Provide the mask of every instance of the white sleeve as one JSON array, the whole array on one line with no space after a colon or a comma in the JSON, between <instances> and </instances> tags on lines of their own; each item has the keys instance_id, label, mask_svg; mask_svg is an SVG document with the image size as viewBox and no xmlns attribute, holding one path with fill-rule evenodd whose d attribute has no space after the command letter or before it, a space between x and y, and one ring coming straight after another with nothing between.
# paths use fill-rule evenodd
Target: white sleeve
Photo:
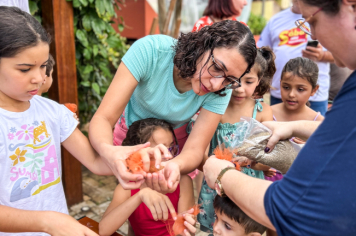
<instances>
[{"instance_id":1,"label":"white sleeve","mask_svg":"<svg viewBox=\"0 0 356 236\"><path fill-rule=\"evenodd\" d=\"M257 46L260 47L265 46L269 46L271 49L273 45L272 44L271 36L270 31L270 23L269 21L263 30L260 36L260 38L258 42L257 41Z\"/></svg>"},{"instance_id":2,"label":"white sleeve","mask_svg":"<svg viewBox=\"0 0 356 236\"><path fill-rule=\"evenodd\" d=\"M61 144L63 142L73 133L77 126L79 122L73 117L73 112L71 112L68 108L63 105L59 105L59 109L60 135L60 140Z\"/></svg>"}]
</instances>

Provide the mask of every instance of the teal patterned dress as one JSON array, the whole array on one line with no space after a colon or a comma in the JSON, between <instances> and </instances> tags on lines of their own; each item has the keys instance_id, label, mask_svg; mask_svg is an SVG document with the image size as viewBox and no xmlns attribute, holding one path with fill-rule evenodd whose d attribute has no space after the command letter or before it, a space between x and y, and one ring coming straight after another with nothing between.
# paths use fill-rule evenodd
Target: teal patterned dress
<instances>
[{"instance_id":1,"label":"teal patterned dress","mask_svg":"<svg viewBox=\"0 0 356 236\"><path fill-rule=\"evenodd\" d=\"M207 184L204 177L203 181L202 186L199 197L198 204L201 204L200 209L200 214L198 214L198 220L200 224L200 229L205 232L212 233L213 229L213 225L215 220L215 215L213 206L213 202L216 195L216 191L210 188ZM233 140L239 139L243 139L245 131L242 129L240 133L237 138L235 132L240 126L241 129L242 121L234 124L226 123L225 124L219 123L216 132L215 132L210 144L209 155L211 155L216 147L223 144L227 147L230 147ZM264 179L263 171L258 171L248 168L242 167L241 172L253 177ZM257 98L252 118L253 117L255 120L257 112L262 111L262 104L260 103L263 99L258 99Z\"/></svg>"}]
</instances>

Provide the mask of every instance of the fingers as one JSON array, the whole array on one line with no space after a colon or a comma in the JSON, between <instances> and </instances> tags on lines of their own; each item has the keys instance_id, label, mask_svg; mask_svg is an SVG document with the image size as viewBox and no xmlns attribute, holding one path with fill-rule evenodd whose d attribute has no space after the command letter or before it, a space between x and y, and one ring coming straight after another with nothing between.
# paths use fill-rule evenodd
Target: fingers
<instances>
[{"instance_id":1,"label":"fingers","mask_svg":"<svg viewBox=\"0 0 356 236\"><path fill-rule=\"evenodd\" d=\"M152 182L153 177L151 173L147 173L146 178L146 182L145 180L147 187L148 187L155 190L153 184L153 180Z\"/></svg>"},{"instance_id":2,"label":"fingers","mask_svg":"<svg viewBox=\"0 0 356 236\"><path fill-rule=\"evenodd\" d=\"M174 220L176 220L177 215L174 207L172 203L169 198L165 195L164 194L165 199L164 197L166 205ZM168 211L167 213L167 218L164 219L168 219Z\"/></svg>"},{"instance_id":3,"label":"fingers","mask_svg":"<svg viewBox=\"0 0 356 236\"><path fill-rule=\"evenodd\" d=\"M159 178L157 173L152 173L152 184L153 188L152 189L156 190L157 192L164 193L161 191L161 187L160 187L158 178Z\"/></svg>"},{"instance_id":4,"label":"fingers","mask_svg":"<svg viewBox=\"0 0 356 236\"><path fill-rule=\"evenodd\" d=\"M149 152L148 154L150 148L144 148L146 149L141 149L140 151L141 157L143 164L143 171L148 172L150 168L150 157Z\"/></svg>"},{"instance_id":5,"label":"fingers","mask_svg":"<svg viewBox=\"0 0 356 236\"><path fill-rule=\"evenodd\" d=\"M180 174L179 169L178 170L174 170L170 171L171 170L165 170L165 178L166 178L168 183L168 187L169 189L173 189L174 187L174 191L175 190L179 182L180 178ZM178 166L177 167L178 169Z\"/></svg>"},{"instance_id":6,"label":"fingers","mask_svg":"<svg viewBox=\"0 0 356 236\"><path fill-rule=\"evenodd\" d=\"M130 146L124 147L126 150L128 154L130 154L144 148L150 147L150 143L148 141L147 143L133 146Z\"/></svg>"},{"instance_id":7,"label":"fingers","mask_svg":"<svg viewBox=\"0 0 356 236\"><path fill-rule=\"evenodd\" d=\"M161 160L162 160L161 150L158 148L154 148L153 151L150 152L152 153L155 160L155 167L158 169L160 169Z\"/></svg>"},{"instance_id":8,"label":"fingers","mask_svg":"<svg viewBox=\"0 0 356 236\"><path fill-rule=\"evenodd\" d=\"M278 135L274 134L272 134L272 135L268 141L267 145L265 146L267 146L265 150L266 154L267 153L273 150L276 144L280 141L280 137Z\"/></svg>"},{"instance_id":9,"label":"fingers","mask_svg":"<svg viewBox=\"0 0 356 236\"><path fill-rule=\"evenodd\" d=\"M171 153L170 152L167 147L162 144L160 144L156 146L155 149L158 149L165 159L171 159L173 157Z\"/></svg>"},{"instance_id":10,"label":"fingers","mask_svg":"<svg viewBox=\"0 0 356 236\"><path fill-rule=\"evenodd\" d=\"M191 215L189 214L184 214L183 216L185 220L184 222L184 226L186 227L188 231L187 233L185 229L184 234L186 235L191 235L189 234L190 233L188 232L193 233L193 235L196 231L195 225L195 221Z\"/></svg>"}]
</instances>

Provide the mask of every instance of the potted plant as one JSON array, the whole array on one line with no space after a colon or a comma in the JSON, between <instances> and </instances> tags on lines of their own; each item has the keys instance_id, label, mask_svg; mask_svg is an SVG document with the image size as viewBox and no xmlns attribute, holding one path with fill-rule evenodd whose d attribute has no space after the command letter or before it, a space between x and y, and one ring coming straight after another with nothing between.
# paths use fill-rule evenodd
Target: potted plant
<instances>
[{"instance_id":1,"label":"potted plant","mask_svg":"<svg viewBox=\"0 0 356 236\"><path fill-rule=\"evenodd\" d=\"M256 44L260 37L260 35L267 22L265 18L262 16L256 15L252 13L251 13L247 24L248 24L249 27L255 38Z\"/></svg>"}]
</instances>

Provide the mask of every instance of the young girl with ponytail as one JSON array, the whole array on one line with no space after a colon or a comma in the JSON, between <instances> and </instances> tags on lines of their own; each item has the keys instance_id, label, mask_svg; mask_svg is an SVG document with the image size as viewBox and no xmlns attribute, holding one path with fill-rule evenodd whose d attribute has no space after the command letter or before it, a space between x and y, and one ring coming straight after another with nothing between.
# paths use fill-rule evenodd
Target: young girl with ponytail
<instances>
[{"instance_id":1,"label":"young girl with ponytail","mask_svg":"<svg viewBox=\"0 0 356 236\"><path fill-rule=\"evenodd\" d=\"M218 126L210 143L209 154L210 156L218 145L224 144L226 148L230 147L233 140L238 139L235 132L243 123L239 121L242 116L247 117L251 117L260 122L273 120L272 110L270 106L266 104L260 99L254 99L254 97L262 97L270 88L270 82L276 70L274 62L274 55L271 49L267 47L262 47L257 50L257 54L254 65L251 69L249 73L242 77L240 82L241 86L232 90L232 95L225 113L220 120ZM214 220L215 222L214 214L213 201L216 195L216 191L210 188L204 178L199 198L199 202L201 210L198 219L201 225L201 230L212 234ZM275 171L269 167L261 164L256 164L249 168L250 164L241 163L241 171L246 174L257 178L264 179L264 175L269 176L275 175ZM238 136L243 137L246 131L243 130Z\"/></svg>"}]
</instances>

